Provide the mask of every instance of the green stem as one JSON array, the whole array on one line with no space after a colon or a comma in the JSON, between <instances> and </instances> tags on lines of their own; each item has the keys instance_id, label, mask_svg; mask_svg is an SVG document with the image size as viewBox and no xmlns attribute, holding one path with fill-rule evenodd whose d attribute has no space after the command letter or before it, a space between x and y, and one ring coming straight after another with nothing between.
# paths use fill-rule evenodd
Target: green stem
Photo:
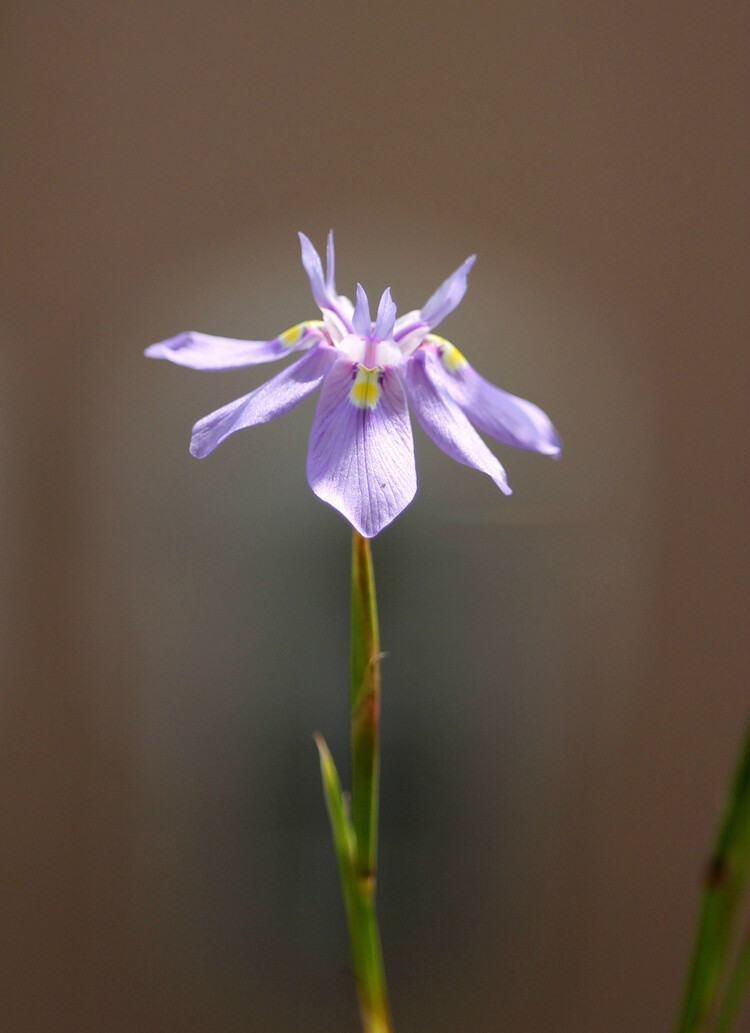
<instances>
[{"instance_id":1,"label":"green stem","mask_svg":"<svg viewBox=\"0 0 750 1033\"><path fill-rule=\"evenodd\" d=\"M378 810L379 757L380 650L373 570L369 541L354 531L352 545L351 642L351 748L352 788L350 813L347 808L333 760L322 738L317 736L324 790L338 863L349 930L353 964L364 1033L393 1033L389 1011L380 939L375 907Z\"/></svg>"},{"instance_id":2,"label":"green stem","mask_svg":"<svg viewBox=\"0 0 750 1033\"><path fill-rule=\"evenodd\" d=\"M380 651L378 621L373 568L369 541L353 530L352 545L351 599L351 722L352 822L355 830L358 877L364 881L375 877L378 815L380 669Z\"/></svg>"},{"instance_id":3,"label":"green stem","mask_svg":"<svg viewBox=\"0 0 750 1033\"><path fill-rule=\"evenodd\" d=\"M733 935L750 871L750 726L748 726L720 825L705 880L691 963L686 983L682 1007L674 1033L702 1033L713 1008L731 949Z\"/></svg>"},{"instance_id":4,"label":"green stem","mask_svg":"<svg viewBox=\"0 0 750 1033\"><path fill-rule=\"evenodd\" d=\"M735 1027L750 979L750 930L748 928L736 959L734 967L729 979L724 999L720 1008L713 1033L730 1033Z\"/></svg>"}]
</instances>

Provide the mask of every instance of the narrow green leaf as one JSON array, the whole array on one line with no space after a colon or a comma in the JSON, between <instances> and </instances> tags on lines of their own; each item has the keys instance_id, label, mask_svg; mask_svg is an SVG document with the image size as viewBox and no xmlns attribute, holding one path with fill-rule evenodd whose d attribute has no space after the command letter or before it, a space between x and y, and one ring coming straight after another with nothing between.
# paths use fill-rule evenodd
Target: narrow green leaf
<instances>
[{"instance_id":1,"label":"narrow green leaf","mask_svg":"<svg viewBox=\"0 0 750 1033\"><path fill-rule=\"evenodd\" d=\"M345 807L339 777L331 754L322 736L318 732L313 736L319 753L324 794L330 823L334 847L338 863L347 911L353 906L353 896L355 888L354 863L354 835Z\"/></svg>"},{"instance_id":2,"label":"narrow green leaf","mask_svg":"<svg viewBox=\"0 0 750 1033\"><path fill-rule=\"evenodd\" d=\"M345 808L340 782L333 759L322 736L317 733L314 737L319 753L324 792L339 869L350 937L353 964L365 1033L391 1033L392 1028L389 1017L380 940L372 893L357 874L355 855L355 834Z\"/></svg>"},{"instance_id":3,"label":"narrow green leaf","mask_svg":"<svg viewBox=\"0 0 750 1033\"><path fill-rule=\"evenodd\" d=\"M701 1033L712 1010L731 950L733 935L750 871L750 724L746 730L738 762L716 838L713 852L705 878L691 963L688 974L681 1011L675 1029L675 1033Z\"/></svg>"}]
</instances>

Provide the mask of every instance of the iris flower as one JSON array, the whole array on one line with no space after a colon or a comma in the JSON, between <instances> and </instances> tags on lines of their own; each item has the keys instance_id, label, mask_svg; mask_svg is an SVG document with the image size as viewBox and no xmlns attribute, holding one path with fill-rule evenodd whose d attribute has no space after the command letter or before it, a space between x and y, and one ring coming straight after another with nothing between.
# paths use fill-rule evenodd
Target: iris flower
<instances>
[{"instance_id":1,"label":"iris flower","mask_svg":"<svg viewBox=\"0 0 750 1033\"><path fill-rule=\"evenodd\" d=\"M358 283L355 305L335 287L333 235L329 233L325 276L319 255L308 238L300 233L302 260L323 319L301 322L269 341L246 341L212 336L190 331L150 346L144 354L198 370L226 370L278 360L299 352L301 356L262 386L201 419L193 428L190 452L203 459L233 432L281 417L321 387L309 439L307 474L313 492L341 512L361 535L372 538L402 512L415 495L417 485L409 405L427 436L450 457L487 474L504 494L511 494L504 469L477 430L505 445L557 457L562 444L550 420L536 405L507 393L484 380L455 346L432 331L462 300L475 256L471 256L442 284L421 309L397 317L390 289L384 290L373 322L366 293Z\"/></svg>"}]
</instances>

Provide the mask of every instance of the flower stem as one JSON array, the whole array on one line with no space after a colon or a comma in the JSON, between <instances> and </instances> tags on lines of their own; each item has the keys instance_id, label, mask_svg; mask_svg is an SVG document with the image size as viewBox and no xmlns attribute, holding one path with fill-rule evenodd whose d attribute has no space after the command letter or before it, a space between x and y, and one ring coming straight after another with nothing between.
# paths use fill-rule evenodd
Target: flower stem
<instances>
[{"instance_id":1,"label":"flower stem","mask_svg":"<svg viewBox=\"0 0 750 1033\"><path fill-rule=\"evenodd\" d=\"M378 811L379 753L380 650L373 570L369 541L354 531L352 543L351 617L351 753L352 783L351 806L347 807L333 760L321 736L316 736L326 801L338 863L349 930L353 965L364 1033L393 1033L389 1011L379 931L375 908Z\"/></svg>"},{"instance_id":2,"label":"flower stem","mask_svg":"<svg viewBox=\"0 0 750 1033\"><path fill-rule=\"evenodd\" d=\"M378 815L379 749L380 665L379 631L372 560L369 541L354 530L352 540L351 606L351 722L352 820L356 837L357 878L364 881L374 878L375 870Z\"/></svg>"},{"instance_id":3,"label":"flower stem","mask_svg":"<svg viewBox=\"0 0 750 1033\"><path fill-rule=\"evenodd\" d=\"M702 1033L714 1006L731 950L733 935L750 873L750 727L748 725L705 879L691 963L687 978L682 1006L674 1033Z\"/></svg>"}]
</instances>

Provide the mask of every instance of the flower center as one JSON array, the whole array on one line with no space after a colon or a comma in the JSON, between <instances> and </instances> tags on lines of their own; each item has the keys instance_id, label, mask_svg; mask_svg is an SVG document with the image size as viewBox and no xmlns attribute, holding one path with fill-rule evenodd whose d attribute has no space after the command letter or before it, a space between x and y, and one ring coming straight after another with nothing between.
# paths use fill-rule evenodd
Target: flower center
<instances>
[{"instance_id":1,"label":"flower center","mask_svg":"<svg viewBox=\"0 0 750 1033\"><path fill-rule=\"evenodd\" d=\"M393 365L402 361L403 357L398 345L392 340L377 342L370 339L366 339L354 334L350 334L337 341L331 341L337 348L353 360L371 369Z\"/></svg>"}]
</instances>

